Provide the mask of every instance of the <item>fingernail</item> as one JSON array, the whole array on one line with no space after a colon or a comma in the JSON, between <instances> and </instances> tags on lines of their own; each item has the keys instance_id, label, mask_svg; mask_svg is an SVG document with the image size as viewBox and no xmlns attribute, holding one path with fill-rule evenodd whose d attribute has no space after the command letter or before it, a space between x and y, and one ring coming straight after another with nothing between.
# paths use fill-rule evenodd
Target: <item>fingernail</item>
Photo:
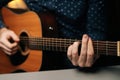
<instances>
[{"instance_id":1,"label":"fingernail","mask_svg":"<svg viewBox=\"0 0 120 80\"><path fill-rule=\"evenodd\" d=\"M88 35L86 34L83 35L84 38L88 38Z\"/></svg>"}]
</instances>

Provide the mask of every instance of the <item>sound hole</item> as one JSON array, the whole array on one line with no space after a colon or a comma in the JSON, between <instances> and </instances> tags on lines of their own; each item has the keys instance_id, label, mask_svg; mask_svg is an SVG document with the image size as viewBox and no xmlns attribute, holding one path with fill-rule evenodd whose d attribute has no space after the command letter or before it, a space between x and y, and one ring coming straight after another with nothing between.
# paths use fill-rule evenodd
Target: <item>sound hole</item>
<instances>
[{"instance_id":1,"label":"sound hole","mask_svg":"<svg viewBox=\"0 0 120 80\"><path fill-rule=\"evenodd\" d=\"M20 40L21 38L20 43L20 47L22 51L23 52L25 53L29 50L28 46L29 48L29 41L27 33L23 32L22 32L20 36Z\"/></svg>"},{"instance_id":2,"label":"sound hole","mask_svg":"<svg viewBox=\"0 0 120 80\"><path fill-rule=\"evenodd\" d=\"M21 64L25 61L28 56L28 52L29 48L28 50L28 44L29 42L27 38L28 37L27 33L23 32L22 32L20 36L20 38L25 37L25 39L21 39L20 42L19 47L20 45L20 48L17 52L17 53L11 56L9 56L12 64L17 66L17 65Z\"/></svg>"}]
</instances>

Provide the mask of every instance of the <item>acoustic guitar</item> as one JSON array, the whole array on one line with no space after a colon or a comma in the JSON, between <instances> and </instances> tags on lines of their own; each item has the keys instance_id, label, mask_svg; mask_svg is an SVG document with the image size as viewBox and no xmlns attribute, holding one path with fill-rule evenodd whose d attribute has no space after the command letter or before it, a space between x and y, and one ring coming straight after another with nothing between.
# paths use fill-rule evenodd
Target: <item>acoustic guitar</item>
<instances>
[{"instance_id":1,"label":"acoustic guitar","mask_svg":"<svg viewBox=\"0 0 120 80\"><path fill-rule=\"evenodd\" d=\"M53 31L57 29L53 27L54 19L50 17L46 17L45 15L41 16L43 15L38 16L38 14L32 11L28 11L23 13L16 13L11 10L7 8L2 8L2 14L3 20L8 28L12 30L20 37L20 41L19 46L20 47L18 51L15 55L9 56L5 54L1 51L0 52L0 73L10 73L15 71L21 69L27 72L30 72L37 71L41 68L42 62L42 58L43 50L50 51L55 51L66 52L69 45L70 45L75 41L80 41L81 43L81 40L75 39L68 39L49 37L43 36L43 29L45 29L45 25L48 24L47 32L45 32L45 33L50 35L49 30L52 32L55 32ZM93 43L96 54L107 55L120 56L120 42L102 41L93 41ZM48 20L46 20L42 18L43 16L47 19ZM49 25L51 23L53 24Z\"/></svg>"}]
</instances>

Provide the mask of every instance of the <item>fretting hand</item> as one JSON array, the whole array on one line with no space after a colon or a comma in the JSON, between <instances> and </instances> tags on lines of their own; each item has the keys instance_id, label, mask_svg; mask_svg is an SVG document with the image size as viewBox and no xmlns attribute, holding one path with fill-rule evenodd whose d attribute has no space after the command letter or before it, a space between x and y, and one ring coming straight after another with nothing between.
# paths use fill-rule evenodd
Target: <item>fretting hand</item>
<instances>
[{"instance_id":1,"label":"fretting hand","mask_svg":"<svg viewBox=\"0 0 120 80\"><path fill-rule=\"evenodd\" d=\"M68 47L68 49L67 54L69 59L72 63L74 66L87 67L91 67L95 61L95 57L96 57L98 56L95 56L94 51L92 40L87 34L84 34L82 38L82 43L78 42L74 42L73 44ZM78 53L79 51L78 52L79 48L78 50L80 44L81 44L81 48L80 53Z\"/></svg>"}]
</instances>

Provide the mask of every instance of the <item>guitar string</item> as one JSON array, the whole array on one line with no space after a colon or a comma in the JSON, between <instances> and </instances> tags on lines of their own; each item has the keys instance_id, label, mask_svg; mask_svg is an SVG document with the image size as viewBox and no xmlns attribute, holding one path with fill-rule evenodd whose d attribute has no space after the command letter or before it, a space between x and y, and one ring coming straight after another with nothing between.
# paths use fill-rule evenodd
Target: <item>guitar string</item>
<instances>
[{"instance_id":1,"label":"guitar string","mask_svg":"<svg viewBox=\"0 0 120 80\"><path fill-rule=\"evenodd\" d=\"M74 42L75 41L80 41L81 43L81 40L73 39L68 39L54 38L36 38L38 37L34 38L36 37L30 38L26 37L22 38L24 37L20 38L24 41L27 41L29 45L30 42L32 45L33 46L37 46L38 49L40 49L39 46L40 45L42 46L41 50L42 48L45 50L62 51L66 52L68 46ZM98 49L99 53L103 54L106 53L106 55L109 51L110 54L108 55L118 55L114 53L117 53L116 49L117 51L117 42L106 41L93 41L93 45L98 45L99 46L99 50L97 47L94 47L95 51ZM106 45L108 49L106 51ZM107 42L108 44L105 43ZM55 48L50 48L53 47Z\"/></svg>"},{"instance_id":2,"label":"guitar string","mask_svg":"<svg viewBox=\"0 0 120 80\"><path fill-rule=\"evenodd\" d=\"M61 45L62 41L64 44L66 43L67 46L73 43L75 40L71 40L71 39L65 39L65 40L64 39L57 39L56 40L51 38L51 39L49 39L47 38L47 39L38 39L38 40L34 38L34 39L29 39L31 43L37 44L39 45L44 42L45 44L50 44L50 43L54 45L55 44L55 45L58 44L59 45L60 44ZM107 46L109 44L109 48L115 47L117 43L117 42L109 42L107 40L108 44L107 45L105 41L104 42L103 41L99 41L99 46ZM96 41L95 40L93 44L95 45L98 44L98 40L96 44ZM28 38L27 39L26 38L24 39L22 38L22 40L24 40L24 41L28 41ZM70 40L69 42L67 41ZM114 44L114 43L116 43ZM35 40L34 40L35 39ZM110 45L111 44L111 45Z\"/></svg>"},{"instance_id":3,"label":"guitar string","mask_svg":"<svg viewBox=\"0 0 120 80\"><path fill-rule=\"evenodd\" d=\"M58 38L42 38L42 39L39 38L39 39L38 38L22 38L22 40L25 40L28 41L30 39L31 41L33 41L34 45L36 44L38 45L39 44L39 45L42 44L42 45L45 45L46 44L46 46L56 46L56 47L68 47L69 44L73 43L73 41L76 41L71 39L58 39ZM104 46L106 46L107 45L109 50L110 49L111 52L116 52L116 51L114 51L114 49L116 49L117 46L116 46L117 42L110 42L110 41L108 41L108 44L105 44L106 43L106 41L99 41L100 44L99 47L102 53L102 51L107 51L104 49ZM61 42L65 42L65 41L67 42L67 41L69 41L69 43L62 45L62 44L60 44ZM112 44L112 46L108 46L108 44ZM41 43L41 40L42 42L45 42L44 44L43 43ZM98 45L98 41L94 41L94 42L97 42ZM96 43L94 43L94 46ZM34 39L36 40L34 41ZM96 47L94 49L96 49ZM58 42L60 42L58 43ZM115 44L113 45L113 44ZM52 41L51 41L52 40ZM70 41L69 40L70 40ZM49 43L49 44L48 43ZM103 48L103 49L102 49ZM113 49L113 50L112 49Z\"/></svg>"}]
</instances>

